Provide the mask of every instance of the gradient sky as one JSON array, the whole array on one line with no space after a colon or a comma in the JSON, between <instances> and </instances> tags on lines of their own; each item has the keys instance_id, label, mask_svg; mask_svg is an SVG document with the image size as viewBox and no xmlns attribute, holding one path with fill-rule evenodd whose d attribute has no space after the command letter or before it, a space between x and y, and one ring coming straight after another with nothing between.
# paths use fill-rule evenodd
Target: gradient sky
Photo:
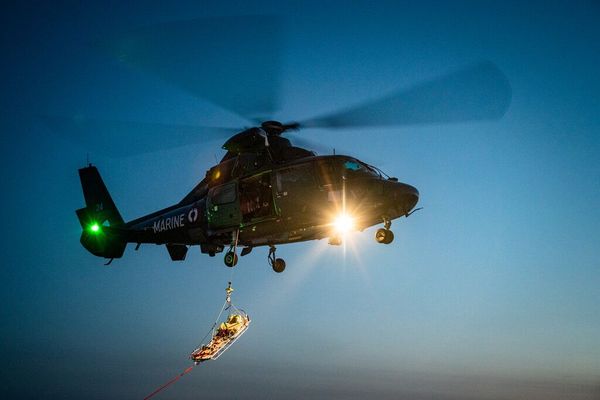
<instances>
[{"instance_id":1,"label":"gradient sky","mask_svg":"<svg viewBox=\"0 0 600 400\"><path fill-rule=\"evenodd\" d=\"M244 126L247 122L144 71L107 56L93 43L139 27L197 17L248 15L280 15L284 34L281 39L281 110L274 116L283 120L301 119L366 100L486 60L502 69L512 87L512 102L505 116L496 121L328 131L306 130L303 137L369 162L419 189L424 210L392 224L396 239L389 247L374 243L374 227L354 235L346 248L328 246L325 240L279 247L278 253L289 265L283 275L272 273L262 247L240 260L233 276L236 304L248 311L254 321L247 334L216 362L201 365L158 398L254 398L561 399L598 399L600 388L600 5L593 1L572 3L425 2L325 2L269 3L227 2L226 6L197 2L150 5L141 2L32 4L4 6L0 18L2 65L0 104L2 205L0 318L1 398L141 398L188 365L187 357L211 325L231 275L220 257L208 258L193 247L184 263L172 263L164 246L145 245L136 253L132 247L109 267L79 246L80 227L74 211L84 205L77 172L90 153L124 218L129 220L179 201L222 155L221 140L198 137L195 144L138 154L153 138L133 128L98 149L59 131L44 116L168 124Z\"/></svg>"}]
</instances>

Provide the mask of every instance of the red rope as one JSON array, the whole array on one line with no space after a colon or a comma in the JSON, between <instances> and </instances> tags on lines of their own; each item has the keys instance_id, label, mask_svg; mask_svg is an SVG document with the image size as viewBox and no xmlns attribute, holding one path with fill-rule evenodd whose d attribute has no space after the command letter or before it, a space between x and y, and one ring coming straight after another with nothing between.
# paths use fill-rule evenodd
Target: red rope
<instances>
[{"instance_id":1,"label":"red rope","mask_svg":"<svg viewBox=\"0 0 600 400\"><path fill-rule=\"evenodd\" d=\"M192 370L195 365L194 363L193 365L184 370L184 371L177 376L173 378L169 381L158 388L150 394L143 399L145 400L149 399L158 393L162 390L178 380L183 376Z\"/></svg>"}]
</instances>

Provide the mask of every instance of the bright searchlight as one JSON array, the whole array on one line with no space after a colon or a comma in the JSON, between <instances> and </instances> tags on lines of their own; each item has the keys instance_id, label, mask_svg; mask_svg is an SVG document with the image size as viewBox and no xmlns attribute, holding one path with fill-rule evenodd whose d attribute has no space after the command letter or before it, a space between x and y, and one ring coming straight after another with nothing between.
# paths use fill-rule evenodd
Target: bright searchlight
<instances>
[{"instance_id":1,"label":"bright searchlight","mask_svg":"<svg viewBox=\"0 0 600 400\"><path fill-rule=\"evenodd\" d=\"M341 234L345 234L351 231L354 227L354 222L353 218L346 214L340 214L335 220L333 224L334 227L336 231L337 232Z\"/></svg>"}]
</instances>

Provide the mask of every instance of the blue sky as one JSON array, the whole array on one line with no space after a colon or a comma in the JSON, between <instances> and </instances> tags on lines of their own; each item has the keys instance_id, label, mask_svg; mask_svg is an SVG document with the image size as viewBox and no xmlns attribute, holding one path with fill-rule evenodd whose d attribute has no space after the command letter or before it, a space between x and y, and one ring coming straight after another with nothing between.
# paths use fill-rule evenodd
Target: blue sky
<instances>
[{"instance_id":1,"label":"blue sky","mask_svg":"<svg viewBox=\"0 0 600 400\"><path fill-rule=\"evenodd\" d=\"M265 61L280 55L280 110L272 116L286 121L303 119L409 87L484 60L494 63L506 76L512 89L512 104L501 120L331 131L307 129L301 136L368 162L420 189L422 212L393 223L396 240L388 247L374 243L374 228L355 234L345 250L320 241L279 247L289 267L279 276L267 266L265 248L244 257L234 272L235 301L254 317L248 333L219 361L203 365L159 396L163 398L366 398L497 398L594 399L600 391L600 209L600 77L600 36L598 3L438 3L358 2L228 3L224 5L192 2L157 5L112 3L23 5L9 7L2 13L1 176L3 184L0 348L4 361L2 392L13 398L141 398L187 365L187 356L209 327L223 300L223 291L231 275L220 257L209 258L192 249L184 263L172 263L165 248L147 245L106 267L79 245L80 226L73 211L84 205L77 174L90 152L124 218L129 220L179 201L222 155L221 140L200 137L181 147L145 153L165 133L154 124L150 131L134 127L92 149L97 131L80 140L48 123L42 116L164 124L245 126L247 121L150 73L105 54L96 43L142 27L199 17L250 15L280 15L283 35Z\"/></svg>"}]
</instances>

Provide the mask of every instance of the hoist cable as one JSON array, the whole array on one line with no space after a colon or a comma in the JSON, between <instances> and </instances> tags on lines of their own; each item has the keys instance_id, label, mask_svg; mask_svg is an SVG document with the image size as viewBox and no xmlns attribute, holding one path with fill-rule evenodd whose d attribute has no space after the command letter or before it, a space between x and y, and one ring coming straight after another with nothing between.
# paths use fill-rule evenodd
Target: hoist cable
<instances>
[{"instance_id":1,"label":"hoist cable","mask_svg":"<svg viewBox=\"0 0 600 400\"><path fill-rule=\"evenodd\" d=\"M192 364L191 366L186 369L181 373L167 382L161 386L144 398L144 400L148 400L149 399L167 387L174 383L178 380L183 376L191 371L195 365L196 364Z\"/></svg>"},{"instance_id":2,"label":"hoist cable","mask_svg":"<svg viewBox=\"0 0 600 400\"><path fill-rule=\"evenodd\" d=\"M223 305L214 322L212 326L204 336L201 340L201 342L197 347L199 348L204 342L207 337L213 335L215 330L224 311L229 309L232 305L231 303L226 300L223 304ZM229 284L231 284L231 279L232 281L234 269L232 267L232 271L231 271ZM238 310L236 309L234 305L234 309Z\"/></svg>"},{"instance_id":3,"label":"hoist cable","mask_svg":"<svg viewBox=\"0 0 600 400\"><path fill-rule=\"evenodd\" d=\"M200 347L200 346L208 336L213 334L214 330L218 323L224 310L226 310L227 302L224 302L222 307L212 326L202 339L200 345L197 346Z\"/></svg>"}]
</instances>

